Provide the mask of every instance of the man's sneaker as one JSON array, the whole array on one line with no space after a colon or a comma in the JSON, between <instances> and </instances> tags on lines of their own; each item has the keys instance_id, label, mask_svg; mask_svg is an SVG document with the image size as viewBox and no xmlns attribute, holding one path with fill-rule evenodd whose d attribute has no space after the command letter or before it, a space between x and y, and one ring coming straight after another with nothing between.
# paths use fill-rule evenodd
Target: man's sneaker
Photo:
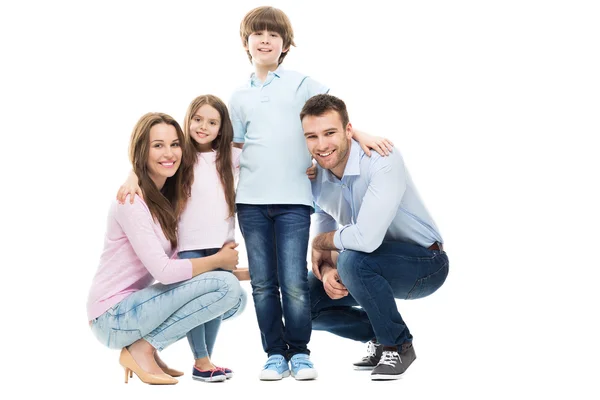
<instances>
[{"instance_id":1,"label":"man's sneaker","mask_svg":"<svg viewBox=\"0 0 600 400\"><path fill-rule=\"evenodd\" d=\"M416 355L413 347L411 343L404 343L401 347L400 354L396 351L383 351L382 356L378 364L371 373L371 380L390 380L399 379L406 370L416 358Z\"/></svg>"},{"instance_id":2,"label":"man's sneaker","mask_svg":"<svg viewBox=\"0 0 600 400\"><path fill-rule=\"evenodd\" d=\"M226 377L226 379L231 379L233 376L233 371L231 369L224 367L218 367L218 366L215 368L219 369L225 373Z\"/></svg>"},{"instance_id":3,"label":"man's sneaker","mask_svg":"<svg viewBox=\"0 0 600 400\"><path fill-rule=\"evenodd\" d=\"M192 378L196 380L207 382L221 382L227 379L225 374L220 368L216 368L209 370L201 370L194 366Z\"/></svg>"},{"instance_id":4,"label":"man's sneaker","mask_svg":"<svg viewBox=\"0 0 600 400\"><path fill-rule=\"evenodd\" d=\"M281 379L289 376L290 374L288 363L283 356L278 354L273 354L275 355L270 356L264 366L262 371L260 372L259 379L268 381L275 380L281 380Z\"/></svg>"},{"instance_id":5,"label":"man's sneaker","mask_svg":"<svg viewBox=\"0 0 600 400\"><path fill-rule=\"evenodd\" d=\"M381 357L383 351L383 347L381 344L371 341L368 342L367 355L362 360L353 364L355 370L372 370L378 364Z\"/></svg>"},{"instance_id":6,"label":"man's sneaker","mask_svg":"<svg viewBox=\"0 0 600 400\"><path fill-rule=\"evenodd\" d=\"M317 378L318 374L307 354L298 353L292 356L290 360L291 369L291 373L293 377L297 380L311 380Z\"/></svg>"}]
</instances>

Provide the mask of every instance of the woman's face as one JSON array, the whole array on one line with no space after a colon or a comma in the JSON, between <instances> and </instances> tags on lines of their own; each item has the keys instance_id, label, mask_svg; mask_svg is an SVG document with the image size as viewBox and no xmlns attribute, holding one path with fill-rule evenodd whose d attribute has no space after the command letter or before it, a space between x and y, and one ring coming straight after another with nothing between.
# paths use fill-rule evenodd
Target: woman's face
<instances>
[{"instance_id":1,"label":"woman's face","mask_svg":"<svg viewBox=\"0 0 600 400\"><path fill-rule=\"evenodd\" d=\"M151 129L149 136L150 144L147 163L149 174L152 179L160 190L168 178L172 177L176 172L180 164L182 155L182 151L177 132L174 126L163 123L154 125Z\"/></svg>"}]
</instances>

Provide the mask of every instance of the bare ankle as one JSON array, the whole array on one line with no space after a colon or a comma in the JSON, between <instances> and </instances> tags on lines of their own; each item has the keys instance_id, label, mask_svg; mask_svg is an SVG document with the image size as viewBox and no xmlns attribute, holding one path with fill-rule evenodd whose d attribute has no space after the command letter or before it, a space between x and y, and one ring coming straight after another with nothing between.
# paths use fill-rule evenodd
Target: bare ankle
<instances>
[{"instance_id":1,"label":"bare ankle","mask_svg":"<svg viewBox=\"0 0 600 400\"><path fill-rule=\"evenodd\" d=\"M195 367L199 369L204 371L209 370L216 368L215 366L208 357L204 357L195 360Z\"/></svg>"}]
</instances>

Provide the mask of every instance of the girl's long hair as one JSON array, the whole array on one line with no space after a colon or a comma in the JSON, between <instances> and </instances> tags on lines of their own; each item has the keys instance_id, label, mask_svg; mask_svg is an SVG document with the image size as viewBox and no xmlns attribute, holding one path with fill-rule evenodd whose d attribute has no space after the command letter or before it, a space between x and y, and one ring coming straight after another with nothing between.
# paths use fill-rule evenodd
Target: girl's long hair
<instances>
[{"instance_id":1,"label":"girl's long hair","mask_svg":"<svg viewBox=\"0 0 600 400\"><path fill-rule=\"evenodd\" d=\"M190 124L193 117L200 107L204 105L209 105L217 110L220 115L221 123L218 136L211 143L212 149L216 151L216 168L222 184L229 211L229 217L233 216L235 212L235 194L233 170L231 157L232 153L233 128L227 107L224 102L214 95L203 95L195 98L190 104L187 110L184 123L184 133L187 140L193 144L197 151L200 151L199 145L195 140L191 138L190 129Z\"/></svg>"},{"instance_id":2,"label":"girl's long hair","mask_svg":"<svg viewBox=\"0 0 600 400\"><path fill-rule=\"evenodd\" d=\"M130 141L129 156L134 172L138 178L140 187L143 193L144 199L155 221L159 223L166 238L170 241L173 248L177 248L177 227L180 216L189 198L193 181L193 168L195 161L194 151L176 120L164 113L147 113L140 118L133 130ZM150 146L150 129L157 124L165 124L173 126L176 130L182 152L179 168L173 176L166 179L164 186L159 190L150 176L147 164Z\"/></svg>"}]
</instances>

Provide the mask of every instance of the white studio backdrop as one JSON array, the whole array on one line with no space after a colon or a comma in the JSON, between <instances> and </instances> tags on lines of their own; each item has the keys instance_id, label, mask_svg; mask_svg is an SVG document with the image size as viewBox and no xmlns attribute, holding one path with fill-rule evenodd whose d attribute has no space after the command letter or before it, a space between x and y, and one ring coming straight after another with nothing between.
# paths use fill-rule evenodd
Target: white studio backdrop
<instances>
[{"instance_id":1,"label":"white studio backdrop","mask_svg":"<svg viewBox=\"0 0 600 400\"><path fill-rule=\"evenodd\" d=\"M389 395L400 398L520 398L553 394L597 399L597 343L598 222L598 114L600 103L598 6L593 1L317 1L204 1L4 2L0 6L0 104L6 172L2 189L3 318L2 329L4 383L0 391L24 397L55 395L95 398L202 396L282 396L294 398L331 395L349 397ZM452 267L446 284L429 299L397 303L412 332L418 359L400 382L371 383L367 374L352 371L350 364L364 355L365 346L315 331L310 345L320 376L316 382L261 383L256 377L264 361L252 301L239 319L223 324L213 359L236 370L236 378L224 384L203 384L189 379L192 362L185 340L162 352L166 361L187 373L176 387L149 387L134 379L124 386L117 352L102 347L87 329L85 310L87 292L101 252L107 209L128 172L127 148L133 124L147 111L163 111L182 121L188 103L199 94L212 93L226 101L252 70L238 36L239 23L246 12L258 5L273 5L285 11L294 25L296 42L283 66L303 72L331 87L347 103L353 127L394 140L444 238ZM241 267L247 266L242 236L239 232Z\"/></svg>"}]
</instances>

